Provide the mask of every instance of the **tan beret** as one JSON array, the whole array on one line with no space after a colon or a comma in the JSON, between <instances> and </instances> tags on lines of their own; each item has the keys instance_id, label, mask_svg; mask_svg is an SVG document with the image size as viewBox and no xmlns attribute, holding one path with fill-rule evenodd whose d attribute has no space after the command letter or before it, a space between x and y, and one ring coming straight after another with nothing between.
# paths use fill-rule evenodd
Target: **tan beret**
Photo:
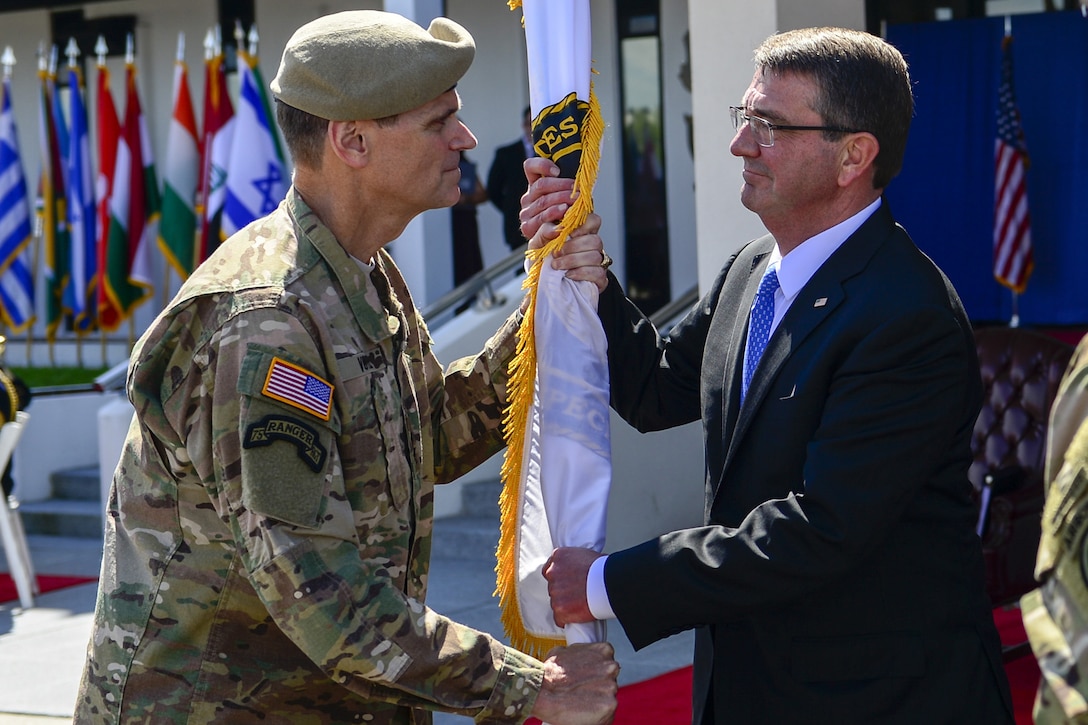
<instances>
[{"instance_id":1,"label":"tan beret","mask_svg":"<svg viewBox=\"0 0 1088 725\"><path fill-rule=\"evenodd\" d=\"M417 108L453 88L470 66L474 57L475 43L466 29L447 18L435 18L427 29L396 13L364 10L340 12L319 18L299 28L287 42L276 77L269 84L275 98L293 107L328 120L361 120L387 117Z\"/></svg>"}]
</instances>

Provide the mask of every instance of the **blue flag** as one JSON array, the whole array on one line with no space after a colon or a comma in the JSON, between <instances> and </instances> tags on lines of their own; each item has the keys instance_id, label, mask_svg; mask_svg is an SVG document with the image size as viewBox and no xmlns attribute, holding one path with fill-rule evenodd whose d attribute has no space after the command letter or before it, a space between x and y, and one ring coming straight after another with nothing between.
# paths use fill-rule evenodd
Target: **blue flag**
<instances>
[{"instance_id":1,"label":"blue flag","mask_svg":"<svg viewBox=\"0 0 1088 725\"><path fill-rule=\"evenodd\" d=\"M272 212L286 195L289 179L268 110L269 106L254 69L256 58L250 54L239 52L240 88L238 106L235 117L234 139L227 168L226 191L222 228L224 238L236 232L251 222Z\"/></svg>"},{"instance_id":2,"label":"blue flag","mask_svg":"<svg viewBox=\"0 0 1088 725\"><path fill-rule=\"evenodd\" d=\"M30 243L32 236L30 205L19 149L15 120L11 105L10 78L4 78L0 116L0 313L6 326L19 333L34 322L34 295L32 266L30 260Z\"/></svg>"},{"instance_id":3,"label":"blue flag","mask_svg":"<svg viewBox=\"0 0 1088 725\"><path fill-rule=\"evenodd\" d=\"M75 329L80 332L93 329L97 315L95 287L94 282L97 265L96 242L96 204L86 109L83 101L79 70L69 67L70 125L70 144L67 162L67 213L71 239L69 276L64 289L64 305L71 313Z\"/></svg>"}]
</instances>

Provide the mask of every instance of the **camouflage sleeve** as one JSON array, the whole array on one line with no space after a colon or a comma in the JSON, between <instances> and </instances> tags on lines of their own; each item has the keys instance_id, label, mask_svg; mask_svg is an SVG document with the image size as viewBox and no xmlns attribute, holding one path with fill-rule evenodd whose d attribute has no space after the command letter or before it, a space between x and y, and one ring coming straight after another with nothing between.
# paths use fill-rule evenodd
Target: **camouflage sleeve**
<instances>
[{"instance_id":1,"label":"camouflage sleeve","mask_svg":"<svg viewBox=\"0 0 1088 725\"><path fill-rule=\"evenodd\" d=\"M1087 336L1080 346L1063 381L1051 415L1048 445L1047 492L1041 524L1041 534L1035 573L1042 586L1022 597L1021 606L1025 627L1042 674L1034 715L1037 723L1088 722L1088 651L1084 645L1088 640L1088 353Z\"/></svg>"},{"instance_id":2,"label":"camouflage sleeve","mask_svg":"<svg viewBox=\"0 0 1088 725\"><path fill-rule=\"evenodd\" d=\"M213 505L224 520L228 520L248 578L274 622L330 679L373 700L469 714L482 723L519 722L529 714L541 685L542 664L503 646L493 638L441 616L404 594L395 583L403 576L403 531L412 529L410 507L397 508L384 489L384 469L376 462L373 477L346 487L344 476L344 446L354 446L353 456L367 455L368 439L350 435L319 393L335 379L310 329L289 314L259 308L236 316L213 336L206 353L193 356L202 373L184 406L189 419L204 417L211 421L208 456L214 463ZM293 388L275 386L299 375L319 402L306 399ZM258 330L260 344L251 341Z\"/></svg>"},{"instance_id":3,"label":"camouflage sleeve","mask_svg":"<svg viewBox=\"0 0 1088 725\"><path fill-rule=\"evenodd\" d=\"M522 319L521 312L515 311L486 343L482 351L476 355L459 359L450 364L441 380L442 384L428 386L433 408L436 412L434 444L435 483L451 481L471 470L504 447L503 420L507 406L507 388L509 380L509 366L516 352L518 328Z\"/></svg>"}]
</instances>

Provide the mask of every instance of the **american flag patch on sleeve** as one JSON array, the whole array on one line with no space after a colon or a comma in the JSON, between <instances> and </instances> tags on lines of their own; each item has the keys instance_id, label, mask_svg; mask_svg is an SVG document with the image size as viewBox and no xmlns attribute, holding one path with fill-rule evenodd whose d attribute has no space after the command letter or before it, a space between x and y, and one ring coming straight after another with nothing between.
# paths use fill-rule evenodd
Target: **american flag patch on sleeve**
<instances>
[{"instance_id":1,"label":"american flag patch on sleeve","mask_svg":"<svg viewBox=\"0 0 1088 725\"><path fill-rule=\"evenodd\" d=\"M262 392L266 396L283 402L313 414L327 421L330 417L333 386L323 379L301 368L276 357L272 361Z\"/></svg>"}]
</instances>

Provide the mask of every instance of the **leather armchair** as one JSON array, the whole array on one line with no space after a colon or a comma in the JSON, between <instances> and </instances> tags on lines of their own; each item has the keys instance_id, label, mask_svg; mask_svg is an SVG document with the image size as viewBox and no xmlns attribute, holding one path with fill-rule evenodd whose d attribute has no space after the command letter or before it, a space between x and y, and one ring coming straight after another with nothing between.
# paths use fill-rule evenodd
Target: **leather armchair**
<instances>
[{"instance_id":1,"label":"leather armchair","mask_svg":"<svg viewBox=\"0 0 1088 725\"><path fill-rule=\"evenodd\" d=\"M1040 534L1040 521L1045 497L1044 474L1047 431L1050 410L1074 347L1047 335L1022 328L996 327L976 329L975 338L985 393L983 406L974 426L972 441L973 462L968 474L979 501L978 531L982 539L986 568L987 589L995 606L1012 603L1037 586L1033 575Z\"/></svg>"}]
</instances>

